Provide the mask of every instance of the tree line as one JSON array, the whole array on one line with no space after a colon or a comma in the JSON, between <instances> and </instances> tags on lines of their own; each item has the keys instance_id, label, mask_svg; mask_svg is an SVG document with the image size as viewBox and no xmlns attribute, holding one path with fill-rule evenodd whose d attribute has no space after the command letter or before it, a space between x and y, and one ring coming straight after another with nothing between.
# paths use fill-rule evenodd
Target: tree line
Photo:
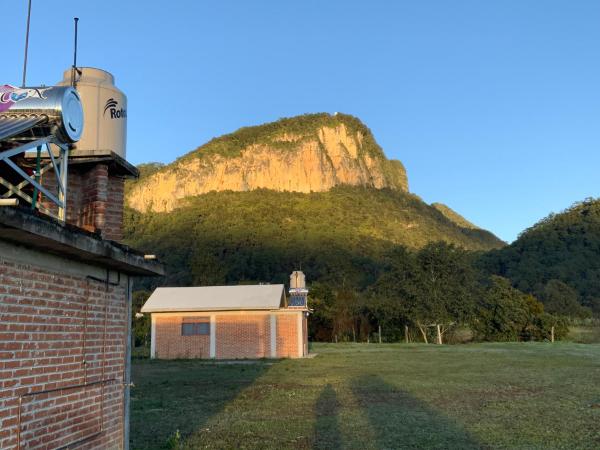
<instances>
[{"instance_id":1,"label":"tree line","mask_svg":"<svg viewBox=\"0 0 600 450\"><path fill-rule=\"evenodd\" d=\"M468 330L469 339L496 341L539 340L561 339L568 331L566 317L546 312L542 303L536 298L513 287L507 278L487 274L478 268L477 255L454 245L443 242L430 243L416 252L401 247L395 248L387 258L385 267L376 281L367 289L361 292L344 285L336 287L323 283L313 283L309 298L309 305L313 311L309 323L309 338L318 341L360 341L381 340L386 342L411 341L444 343L449 335L455 339L458 332Z\"/></svg>"},{"instance_id":2,"label":"tree line","mask_svg":"<svg viewBox=\"0 0 600 450\"><path fill-rule=\"evenodd\" d=\"M403 247L393 247L387 256L375 281L365 289L359 289L348 280L336 283L318 281L310 284L309 307L312 311L309 320L309 340L316 341L345 342L350 341L411 342L442 343L472 340L489 341L516 341L561 339L567 334L569 311L565 314L547 312L543 303L531 294L516 289L508 279L484 272L479 262L480 255L452 244L441 241L429 244L416 252ZM149 341L150 321L147 316L133 319L133 329L136 345L147 345ZM150 294L150 290L139 290L134 293L134 312L138 312Z\"/></svg>"}]
</instances>

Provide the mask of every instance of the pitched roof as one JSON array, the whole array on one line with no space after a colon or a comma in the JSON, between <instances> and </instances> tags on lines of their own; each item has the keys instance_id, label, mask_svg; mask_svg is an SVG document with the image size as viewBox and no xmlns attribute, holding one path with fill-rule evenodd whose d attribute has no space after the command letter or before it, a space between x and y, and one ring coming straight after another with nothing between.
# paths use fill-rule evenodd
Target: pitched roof
<instances>
[{"instance_id":1,"label":"pitched roof","mask_svg":"<svg viewBox=\"0 0 600 450\"><path fill-rule=\"evenodd\" d=\"M189 287L169 287L157 288L143 306L140 312L212 311L219 310L266 310L277 309L281 306L284 295L284 285L278 284L276 285L249 285L227 286Z\"/></svg>"}]
</instances>

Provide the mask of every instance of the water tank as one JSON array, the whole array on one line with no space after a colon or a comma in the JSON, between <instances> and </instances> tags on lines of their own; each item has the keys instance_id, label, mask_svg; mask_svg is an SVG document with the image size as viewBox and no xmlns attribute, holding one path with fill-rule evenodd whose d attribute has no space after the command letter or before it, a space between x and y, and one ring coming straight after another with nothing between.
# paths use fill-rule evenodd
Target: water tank
<instances>
[{"instance_id":1,"label":"water tank","mask_svg":"<svg viewBox=\"0 0 600 450\"><path fill-rule=\"evenodd\" d=\"M82 67L77 69L82 73L76 75L76 88L80 95L83 106L85 121L84 132L75 147L75 151L88 152L92 151L96 154L107 154L113 152L126 159L127 97L115 85L113 75L106 71L96 68ZM59 85L70 85L72 71L70 69L64 72L64 77Z\"/></svg>"},{"instance_id":2,"label":"water tank","mask_svg":"<svg viewBox=\"0 0 600 450\"><path fill-rule=\"evenodd\" d=\"M305 280L305 276L303 272L301 271L294 271L290 276L290 289L305 289L306 285Z\"/></svg>"},{"instance_id":3,"label":"water tank","mask_svg":"<svg viewBox=\"0 0 600 450\"><path fill-rule=\"evenodd\" d=\"M70 143L77 142L81 137L84 120L82 105L78 92L69 86L49 87L30 87L20 88L8 85L0 86L0 139L31 140L53 136L62 143Z\"/></svg>"}]
</instances>

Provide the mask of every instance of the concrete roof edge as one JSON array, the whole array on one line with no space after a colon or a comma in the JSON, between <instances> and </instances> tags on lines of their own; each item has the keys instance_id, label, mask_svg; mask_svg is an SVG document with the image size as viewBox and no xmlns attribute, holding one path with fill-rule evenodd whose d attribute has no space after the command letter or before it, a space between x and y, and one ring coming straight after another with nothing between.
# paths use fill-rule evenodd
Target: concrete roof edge
<instances>
[{"instance_id":1,"label":"concrete roof edge","mask_svg":"<svg viewBox=\"0 0 600 450\"><path fill-rule=\"evenodd\" d=\"M110 165L112 169L111 172L130 178L139 178L139 169L126 160L115 152L108 150L73 150L69 156L69 165L86 164L93 164L99 162L105 162Z\"/></svg>"},{"instance_id":2,"label":"concrete roof edge","mask_svg":"<svg viewBox=\"0 0 600 450\"><path fill-rule=\"evenodd\" d=\"M61 256L121 271L130 275L151 276L164 275L164 265L154 260L145 260L143 255L125 245L103 239L96 235L70 225L63 225L53 219L41 216L20 208L8 207L0 207L0 239Z\"/></svg>"},{"instance_id":3,"label":"concrete roof edge","mask_svg":"<svg viewBox=\"0 0 600 450\"><path fill-rule=\"evenodd\" d=\"M73 149L69 155L69 164L70 170L74 170L78 166L82 166L91 165L102 162L108 165L110 173L128 178L139 178L139 169L130 163L112 150L104 149L91 150L79 149ZM35 151L25 152L25 157L29 159L35 159ZM41 156L45 160L50 159L50 156ZM53 152L55 157L58 156L58 151Z\"/></svg>"},{"instance_id":4,"label":"concrete roof edge","mask_svg":"<svg viewBox=\"0 0 600 450\"><path fill-rule=\"evenodd\" d=\"M212 288L249 288L271 288L275 287L284 289L285 285L282 283L274 283L272 284L240 284L222 285L200 286L161 286L156 288L155 290L174 289L188 289L190 290Z\"/></svg>"}]
</instances>

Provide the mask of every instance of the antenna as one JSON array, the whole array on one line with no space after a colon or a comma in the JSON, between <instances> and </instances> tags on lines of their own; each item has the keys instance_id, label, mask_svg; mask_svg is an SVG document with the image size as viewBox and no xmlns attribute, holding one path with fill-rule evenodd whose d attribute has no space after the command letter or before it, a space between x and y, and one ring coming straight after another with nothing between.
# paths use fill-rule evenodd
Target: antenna
<instances>
[{"instance_id":1,"label":"antenna","mask_svg":"<svg viewBox=\"0 0 600 450\"><path fill-rule=\"evenodd\" d=\"M77 58L78 36L78 24L79 18L75 17L74 20L74 53L72 69L71 74L71 86L75 88L76 86L76 73L80 74L80 72L77 68Z\"/></svg>"},{"instance_id":2,"label":"antenna","mask_svg":"<svg viewBox=\"0 0 600 450\"><path fill-rule=\"evenodd\" d=\"M26 30L25 44L24 57L23 74L22 83L22 87L25 87L26 83L26 74L27 66L28 52L29 36L30 28L31 8L32 0L29 0L28 5L28 10Z\"/></svg>"}]
</instances>

